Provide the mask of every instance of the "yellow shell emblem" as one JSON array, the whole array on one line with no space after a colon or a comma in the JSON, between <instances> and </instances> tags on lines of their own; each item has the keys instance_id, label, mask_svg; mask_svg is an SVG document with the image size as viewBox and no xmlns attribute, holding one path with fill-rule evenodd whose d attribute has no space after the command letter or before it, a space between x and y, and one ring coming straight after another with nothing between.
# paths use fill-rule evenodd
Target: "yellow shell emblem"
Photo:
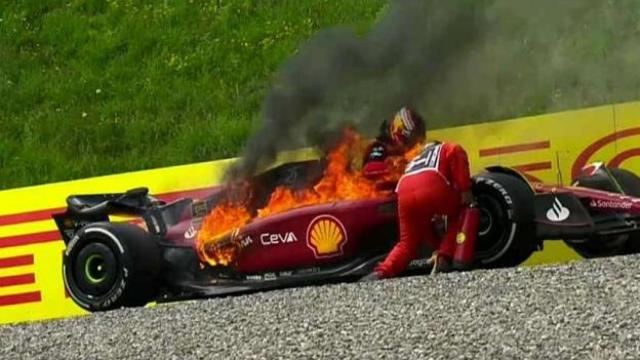
<instances>
[{"instance_id":1,"label":"yellow shell emblem","mask_svg":"<svg viewBox=\"0 0 640 360\"><path fill-rule=\"evenodd\" d=\"M461 244L465 242L466 240L466 235L463 233L461 232L457 234L456 241L459 244Z\"/></svg>"},{"instance_id":2,"label":"yellow shell emblem","mask_svg":"<svg viewBox=\"0 0 640 360\"><path fill-rule=\"evenodd\" d=\"M331 216L325 215L315 218L310 224L307 233L307 245L313 250L316 257L327 257L336 256L342 254L342 248L347 240L345 231L343 225L335 218Z\"/></svg>"}]
</instances>

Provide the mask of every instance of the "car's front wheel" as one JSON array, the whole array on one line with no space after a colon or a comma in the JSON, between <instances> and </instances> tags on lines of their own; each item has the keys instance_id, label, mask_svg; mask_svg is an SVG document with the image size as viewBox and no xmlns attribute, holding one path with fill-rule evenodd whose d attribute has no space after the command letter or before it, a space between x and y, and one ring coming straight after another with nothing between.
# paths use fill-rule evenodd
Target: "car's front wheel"
<instances>
[{"instance_id":1,"label":"car's front wheel","mask_svg":"<svg viewBox=\"0 0 640 360\"><path fill-rule=\"evenodd\" d=\"M158 279L162 266L161 251L156 241L142 229L130 224L97 223L88 225L79 231L68 244L63 256L63 279L71 297L79 306L89 311L105 311L121 307L129 307L142 306L154 299L158 290Z\"/></svg>"}]
</instances>

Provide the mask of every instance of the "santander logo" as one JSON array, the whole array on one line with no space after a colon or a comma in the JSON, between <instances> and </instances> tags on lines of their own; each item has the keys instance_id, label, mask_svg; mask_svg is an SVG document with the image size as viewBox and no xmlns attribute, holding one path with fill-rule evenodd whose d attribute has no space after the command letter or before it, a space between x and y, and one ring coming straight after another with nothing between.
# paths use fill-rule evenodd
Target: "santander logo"
<instances>
[{"instance_id":1,"label":"santander logo","mask_svg":"<svg viewBox=\"0 0 640 360\"><path fill-rule=\"evenodd\" d=\"M565 220L570 216L570 212L568 208L564 207L560 200L556 197L551 208L547 211L546 216L550 221L557 222L561 222Z\"/></svg>"}]
</instances>

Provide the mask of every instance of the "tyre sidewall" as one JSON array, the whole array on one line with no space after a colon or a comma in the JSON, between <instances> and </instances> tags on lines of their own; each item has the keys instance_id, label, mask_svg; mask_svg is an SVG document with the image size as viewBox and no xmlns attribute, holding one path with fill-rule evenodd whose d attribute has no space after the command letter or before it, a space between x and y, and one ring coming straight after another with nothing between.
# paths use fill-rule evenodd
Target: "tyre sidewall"
<instances>
[{"instance_id":1,"label":"tyre sidewall","mask_svg":"<svg viewBox=\"0 0 640 360\"><path fill-rule=\"evenodd\" d=\"M63 279L70 295L78 305L90 311L100 311L119 307L122 303L124 299L125 291L128 285L131 266L132 266L131 259L126 247L126 242L118 238L116 234L110 228L109 223L98 223L89 225L82 229L74 236L65 249L63 261ZM79 287L73 274L74 270L73 266L80 251L92 242L97 242L106 245L113 253L117 260L117 264L116 277L114 283L104 295L98 296L87 294Z\"/></svg>"}]
</instances>

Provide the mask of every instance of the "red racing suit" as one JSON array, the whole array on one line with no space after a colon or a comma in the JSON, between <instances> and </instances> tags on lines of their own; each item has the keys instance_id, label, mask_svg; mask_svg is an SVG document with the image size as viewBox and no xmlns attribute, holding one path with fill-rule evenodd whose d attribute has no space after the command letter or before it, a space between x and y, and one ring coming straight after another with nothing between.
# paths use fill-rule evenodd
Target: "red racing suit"
<instances>
[{"instance_id":1,"label":"red racing suit","mask_svg":"<svg viewBox=\"0 0 640 360\"><path fill-rule=\"evenodd\" d=\"M471 190L471 181L467 154L461 146L453 143L436 143L427 144L420 155L413 159L407 166L404 174L400 179L396 188L398 198L399 240L385 260L376 267L376 271L384 278L396 276L406 269L408 263L419 255L419 251L422 241L426 241L430 248L437 251L440 256L452 258L455 250L455 240L459 227L459 215L461 208L461 193ZM445 216L447 220L447 232L443 238L439 239L436 235L431 221L436 215Z\"/></svg>"}]
</instances>

